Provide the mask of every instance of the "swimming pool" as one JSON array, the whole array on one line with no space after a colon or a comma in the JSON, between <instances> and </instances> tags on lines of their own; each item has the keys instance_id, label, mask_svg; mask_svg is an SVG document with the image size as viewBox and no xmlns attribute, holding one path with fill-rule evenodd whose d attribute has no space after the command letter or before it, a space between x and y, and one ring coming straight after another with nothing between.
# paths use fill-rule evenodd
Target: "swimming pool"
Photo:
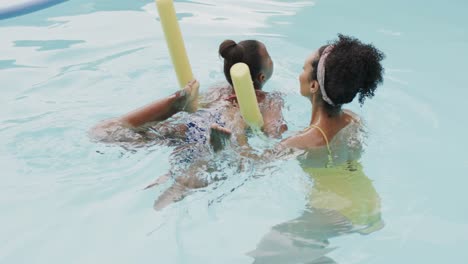
<instances>
[{"instance_id":1,"label":"swimming pool","mask_svg":"<svg viewBox=\"0 0 468 264\"><path fill-rule=\"evenodd\" d=\"M119 147L93 143L87 136L88 128L100 120L118 115L175 90L177 86L153 1L116 1L112 5L106 1L71 0L60 5L21 17L0 21L0 106L0 162L2 169L0 180L0 263L252 263L254 258L247 256L274 227L302 216L313 184L294 160L266 167L250 165L242 175L232 175L214 188L195 193L161 212L153 211L152 204L163 188L142 191L146 185L169 169L168 160L172 148L159 146L127 151ZM267 0L202 0L175 2L194 72L204 88L223 79L221 64L216 51L221 40L253 38L266 42L275 64L275 74L266 89L283 91L287 95L285 115L291 130L298 130L310 114L298 92L297 78L306 55L340 32L355 36L382 49L387 54L385 84L377 90L376 97L361 108L355 103L350 107L366 119L370 133L367 147L361 163L381 202L381 213L384 227L368 235L342 233L331 238L328 246L307 256L311 263L434 263L463 263L468 258L468 206L464 195L468 165L464 100L468 94L464 69L468 68L466 2L455 0L444 3L429 1L289 1ZM282 248L302 249L299 245L293 244ZM276 263L288 263L278 258Z\"/></svg>"}]
</instances>

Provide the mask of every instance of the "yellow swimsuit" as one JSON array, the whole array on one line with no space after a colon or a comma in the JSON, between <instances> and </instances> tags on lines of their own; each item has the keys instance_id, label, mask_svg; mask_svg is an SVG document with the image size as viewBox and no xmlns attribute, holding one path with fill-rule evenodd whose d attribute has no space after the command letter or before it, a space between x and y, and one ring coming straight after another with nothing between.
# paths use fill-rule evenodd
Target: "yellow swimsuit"
<instances>
[{"instance_id":1,"label":"yellow swimsuit","mask_svg":"<svg viewBox=\"0 0 468 264\"><path fill-rule=\"evenodd\" d=\"M323 136L327 145L329 160L327 167L323 168L303 167L304 171L308 173L314 181L314 185L310 194L310 207L338 211L356 226L366 228L361 232L368 233L379 229L383 226L380 213L380 198L372 184L372 182L364 173L363 168L359 161L349 161L343 164L337 166L333 166L333 158L329 140L323 130L319 127L315 125L311 125L311 127L317 128Z\"/></svg>"}]
</instances>

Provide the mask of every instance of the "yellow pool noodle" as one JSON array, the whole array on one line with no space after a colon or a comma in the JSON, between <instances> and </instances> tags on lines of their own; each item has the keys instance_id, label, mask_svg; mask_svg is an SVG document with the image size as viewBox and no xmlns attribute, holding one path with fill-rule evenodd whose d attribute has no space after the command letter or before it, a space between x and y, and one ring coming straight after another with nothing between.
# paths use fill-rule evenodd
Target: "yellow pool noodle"
<instances>
[{"instance_id":1,"label":"yellow pool noodle","mask_svg":"<svg viewBox=\"0 0 468 264\"><path fill-rule=\"evenodd\" d=\"M240 109L242 115L247 124L253 128L259 129L264 126L263 118L258 105L256 95L254 89L253 82L251 78L249 67L244 63L237 63L231 67L230 72L237 99Z\"/></svg>"},{"instance_id":2,"label":"yellow pool noodle","mask_svg":"<svg viewBox=\"0 0 468 264\"><path fill-rule=\"evenodd\" d=\"M186 84L193 79L193 75L189 60L186 51L183 39L177 19L175 10L174 5L172 0L156 0L156 4L159 14L162 27L165 35L166 41L170 54L172 61L178 80L179 84L182 89Z\"/></svg>"}]
</instances>

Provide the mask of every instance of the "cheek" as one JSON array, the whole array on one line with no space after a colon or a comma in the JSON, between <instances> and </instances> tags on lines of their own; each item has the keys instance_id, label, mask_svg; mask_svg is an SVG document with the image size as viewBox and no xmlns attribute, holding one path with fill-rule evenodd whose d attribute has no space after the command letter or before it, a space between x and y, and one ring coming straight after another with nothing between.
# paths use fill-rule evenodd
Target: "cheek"
<instances>
[{"instance_id":1,"label":"cheek","mask_svg":"<svg viewBox=\"0 0 468 264\"><path fill-rule=\"evenodd\" d=\"M274 65L272 61L270 64L270 69L269 76L270 78L273 74L274 70Z\"/></svg>"},{"instance_id":2,"label":"cheek","mask_svg":"<svg viewBox=\"0 0 468 264\"><path fill-rule=\"evenodd\" d=\"M307 89L305 87L306 85L304 81L304 75L302 72L299 76L300 87L300 91L301 95L303 95L304 96L306 92L305 90Z\"/></svg>"},{"instance_id":3,"label":"cheek","mask_svg":"<svg viewBox=\"0 0 468 264\"><path fill-rule=\"evenodd\" d=\"M301 85L305 83L306 82L305 78L306 80L305 75L303 71L299 76L299 80L301 84Z\"/></svg>"}]
</instances>

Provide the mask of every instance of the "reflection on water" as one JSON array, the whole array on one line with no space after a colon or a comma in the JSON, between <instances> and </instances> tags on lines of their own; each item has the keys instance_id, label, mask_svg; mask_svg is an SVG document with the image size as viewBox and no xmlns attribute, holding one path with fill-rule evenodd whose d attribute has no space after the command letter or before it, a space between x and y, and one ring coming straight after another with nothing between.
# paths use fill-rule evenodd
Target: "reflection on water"
<instances>
[{"instance_id":1,"label":"reflection on water","mask_svg":"<svg viewBox=\"0 0 468 264\"><path fill-rule=\"evenodd\" d=\"M86 41L78 40L46 40L42 41L28 40L17 40L19 41L14 41L14 45L17 47L37 47L36 51L47 51L52 50L65 49L69 48L73 45L83 43Z\"/></svg>"},{"instance_id":2,"label":"reflection on water","mask_svg":"<svg viewBox=\"0 0 468 264\"><path fill-rule=\"evenodd\" d=\"M384 227L380 211L381 206L379 196L370 180L365 174L360 162L354 161L332 168L312 168L303 166L303 170L308 173L313 180L314 184L309 194L308 205L300 217L274 226L262 239L258 244L256 249L247 254L255 258L255 264L266 263L337 263L325 255L333 250L328 239L354 233L369 234L379 230Z\"/></svg>"}]
</instances>

